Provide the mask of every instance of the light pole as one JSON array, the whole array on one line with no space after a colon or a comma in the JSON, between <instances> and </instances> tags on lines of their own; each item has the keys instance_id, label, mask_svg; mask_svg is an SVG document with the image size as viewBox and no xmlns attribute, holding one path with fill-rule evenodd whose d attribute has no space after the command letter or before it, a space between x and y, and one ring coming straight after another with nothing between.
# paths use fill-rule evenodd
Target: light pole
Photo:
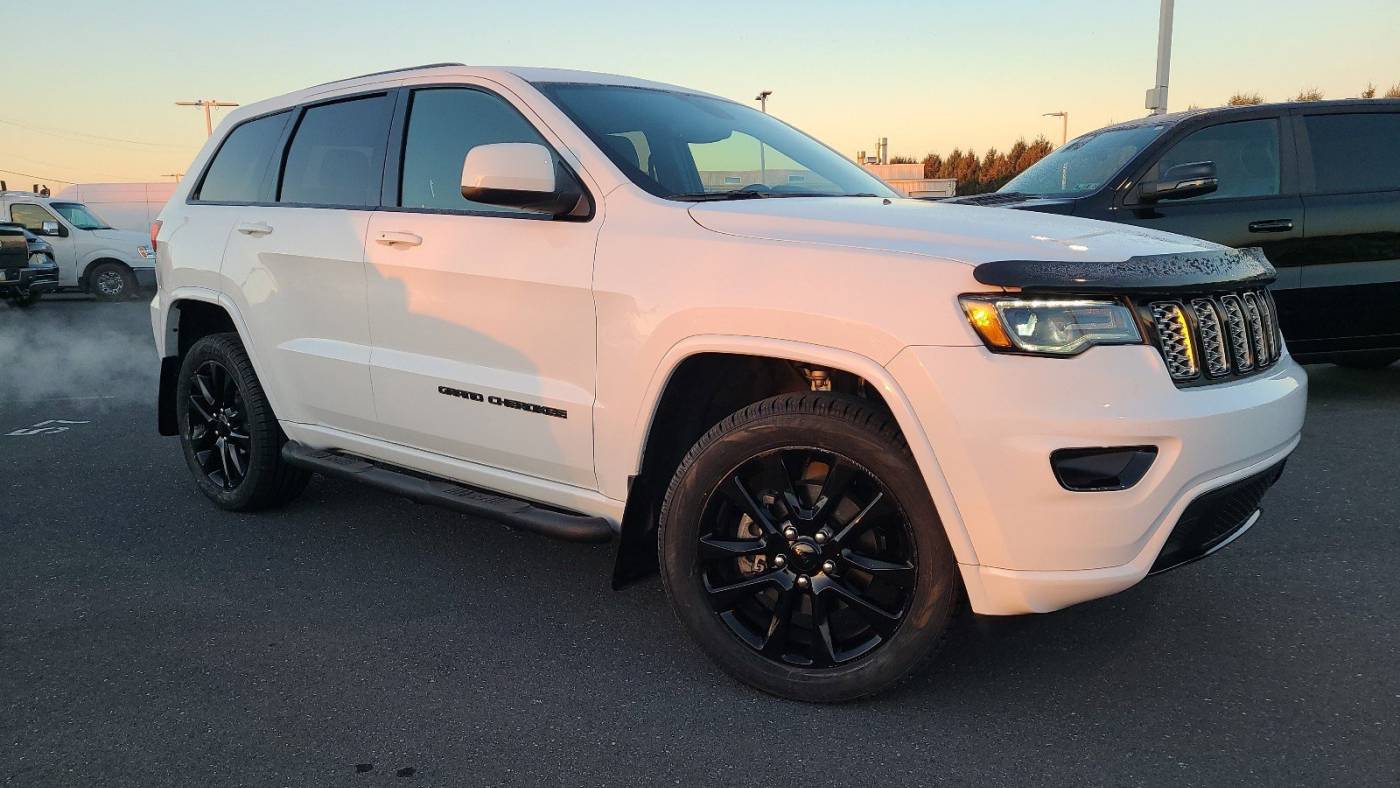
<instances>
[{"instance_id":1,"label":"light pole","mask_svg":"<svg viewBox=\"0 0 1400 788\"><path fill-rule=\"evenodd\" d=\"M1156 75L1156 81L1153 88L1147 91L1145 105L1151 114L1163 114L1167 111L1168 87L1173 21L1174 0L1161 0L1159 23L1158 52Z\"/></svg>"},{"instance_id":2,"label":"light pole","mask_svg":"<svg viewBox=\"0 0 1400 788\"><path fill-rule=\"evenodd\" d=\"M767 180L766 175L766 164L765 145L760 139L760 181L766 185ZM768 97L772 94L772 90L761 90L755 99L760 103L762 112L766 115L766 104Z\"/></svg>"},{"instance_id":3,"label":"light pole","mask_svg":"<svg viewBox=\"0 0 1400 788\"><path fill-rule=\"evenodd\" d=\"M211 108L216 107L238 107L239 103L221 101L209 99L203 99L192 101L178 101L174 103L178 106L186 106L199 107L203 108L206 125L206 131L208 136L212 137L212 125Z\"/></svg>"},{"instance_id":4,"label":"light pole","mask_svg":"<svg viewBox=\"0 0 1400 788\"><path fill-rule=\"evenodd\" d=\"M1043 113L1043 117L1060 117L1062 120L1062 147L1067 141L1067 127L1068 111L1058 111L1060 112Z\"/></svg>"}]
</instances>

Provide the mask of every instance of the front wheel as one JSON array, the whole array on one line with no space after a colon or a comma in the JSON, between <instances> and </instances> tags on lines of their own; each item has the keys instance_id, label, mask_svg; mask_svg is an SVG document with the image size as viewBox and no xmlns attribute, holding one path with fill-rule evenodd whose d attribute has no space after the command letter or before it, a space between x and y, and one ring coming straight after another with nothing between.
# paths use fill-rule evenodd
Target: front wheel
<instances>
[{"instance_id":1,"label":"front wheel","mask_svg":"<svg viewBox=\"0 0 1400 788\"><path fill-rule=\"evenodd\" d=\"M41 298L42 294L38 292L28 292L13 299L13 303L20 308L27 308L38 302Z\"/></svg>"},{"instance_id":2,"label":"front wheel","mask_svg":"<svg viewBox=\"0 0 1400 788\"><path fill-rule=\"evenodd\" d=\"M286 464L280 455L285 439L244 349L235 333L209 335L195 342L183 361L177 383L176 410L184 456L200 491L222 508L235 511L249 511L272 507L292 500L306 487L310 473Z\"/></svg>"},{"instance_id":3,"label":"front wheel","mask_svg":"<svg viewBox=\"0 0 1400 788\"><path fill-rule=\"evenodd\" d=\"M715 426L689 452L673 478L660 514L659 551L662 579L678 618L698 645L729 674L764 691L797 700L833 703L875 694L907 676L932 655L954 609L958 589L956 562L922 478L890 415L860 400L832 394L806 393L780 396L751 405Z\"/></svg>"}]
</instances>

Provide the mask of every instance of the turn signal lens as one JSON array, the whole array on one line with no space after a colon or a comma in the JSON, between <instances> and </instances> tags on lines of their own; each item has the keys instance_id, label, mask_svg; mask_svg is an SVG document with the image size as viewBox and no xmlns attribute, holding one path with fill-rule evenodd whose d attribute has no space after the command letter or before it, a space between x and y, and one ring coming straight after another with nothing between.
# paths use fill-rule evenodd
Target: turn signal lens
<instances>
[{"instance_id":1,"label":"turn signal lens","mask_svg":"<svg viewBox=\"0 0 1400 788\"><path fill-rule=\"evenodd\" d=\"M961 302L971 324L985 343L992 347L1007 348L1013 347L1011 341L1006 334L996 310L992 304L964 298Z\"/></svg>"},{"instance_id":2,"label":"turn signal lens","mask_svg":"<svg viewBox=\"0 0 1400 788\"><path fill-rule=\"evenodd\" d=\"M971 325L990 348L1037 354L1064 356L1077 354L1095 345L1140 344L1142 338L1130 308L1117 300L1058 297L1032 298L1007 296L965 295L960 300Z\"/></svg>"}]
</instances>

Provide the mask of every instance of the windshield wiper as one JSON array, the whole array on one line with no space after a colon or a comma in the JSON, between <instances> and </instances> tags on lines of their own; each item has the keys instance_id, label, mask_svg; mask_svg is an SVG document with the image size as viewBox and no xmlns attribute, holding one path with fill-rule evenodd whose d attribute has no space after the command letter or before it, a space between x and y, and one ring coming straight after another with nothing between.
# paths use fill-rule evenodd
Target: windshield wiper
<instances>
[{"instance_id":1,"label":"windshield wiper","mask_svg":"<svg viewBox=\"0 0 1400 788\"><path fill-rule=\"evenodd\" d=\"M730 190L732 191L716 192L684 193L671 195L672 199L691 201L718 201L748 199L759 199L771 196L766 193L748 190Z\"/></svg>"},{"instance_id":2,"label":"windshield wiper","mask_svg":"<svg viewBox=\"0 0 1400 788\"><path fill-rule=\"evenodd\" d=\"M819 197L829 198L840 197L856 197L871 198L880 196L872 193L857 193L853 194L810 192L763 192L748 190L733 190L724 192L686 193L671 195L672 199L692 201L717 201L747 199L767 199L790 198Z\"/></svg>"}]
</instances>

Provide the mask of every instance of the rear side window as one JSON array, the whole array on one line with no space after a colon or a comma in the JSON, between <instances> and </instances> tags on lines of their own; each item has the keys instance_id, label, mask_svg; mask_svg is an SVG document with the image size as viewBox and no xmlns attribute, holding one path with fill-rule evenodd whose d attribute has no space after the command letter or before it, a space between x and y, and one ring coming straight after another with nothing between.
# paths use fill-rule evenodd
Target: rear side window
<instances>
[{"instance_id":1,"label":"rear side window","mask_svg":"<svg viewBox=\"0 0 1400 788\"><path fill-rule=\"evenodd\" d=\"M1269 118L1220 124L1204 128L1192 133L1173 146L1158 162L1157 177L1161 177L1170 168L1181 164L1208 161L1215 162L1219 186L1216 192L1185 200L1180 202L1274 195L1280 193L1280 158L1279 125L1276 119Z\"/></svg>"},{"instance_id":2,"label":"rear side window","mask_svg":"<svg viewBox=\"0 0 1400 788\"><path fill-rule=\"evenodd\" d=\"M461 176L465 157L472 148L482 144L527 142L546 145L545 140L510 104L496 95L473 89L446 88L417 90L413 93L404 145L400 206L414 208L502 212L503 207L474 203L461 195Z\"/></svg>"},{"instance_id":3,"label":"rear side window","mask_svg":"<svg viewBox=\"0 0 1400 788\"><path fill-rule=\"evenodd\" d=\"M307 108L295 131L286 156L278 202L345 207L372 207L378 205L387 135L393 103L387 94Z\"/></svg>"},{"instance_id":4,"label":"rear side window","mask_svg":"<svg viewBox=\"0 0 1400 788\"><path fill-rule=\"evenodd\" d=\"M1400 113L1308 115L1304 119L1311 150L1316 192L1362 192L1400 189Z\"/></svg>"},{"instance_id":5,"label":"rear side window","mask_svg":"<svg viewBox=\"0 0 1400 788\"><path fill-rule=\"evenodd\" d=\"M290 117L289 111L246 122L235 128L222 143L207 171L197 196L198 200L220 202L253 202L266 201L271 196L262 193L262 186L275 153L275 148Z\"/></svg>"}]
</instances>

